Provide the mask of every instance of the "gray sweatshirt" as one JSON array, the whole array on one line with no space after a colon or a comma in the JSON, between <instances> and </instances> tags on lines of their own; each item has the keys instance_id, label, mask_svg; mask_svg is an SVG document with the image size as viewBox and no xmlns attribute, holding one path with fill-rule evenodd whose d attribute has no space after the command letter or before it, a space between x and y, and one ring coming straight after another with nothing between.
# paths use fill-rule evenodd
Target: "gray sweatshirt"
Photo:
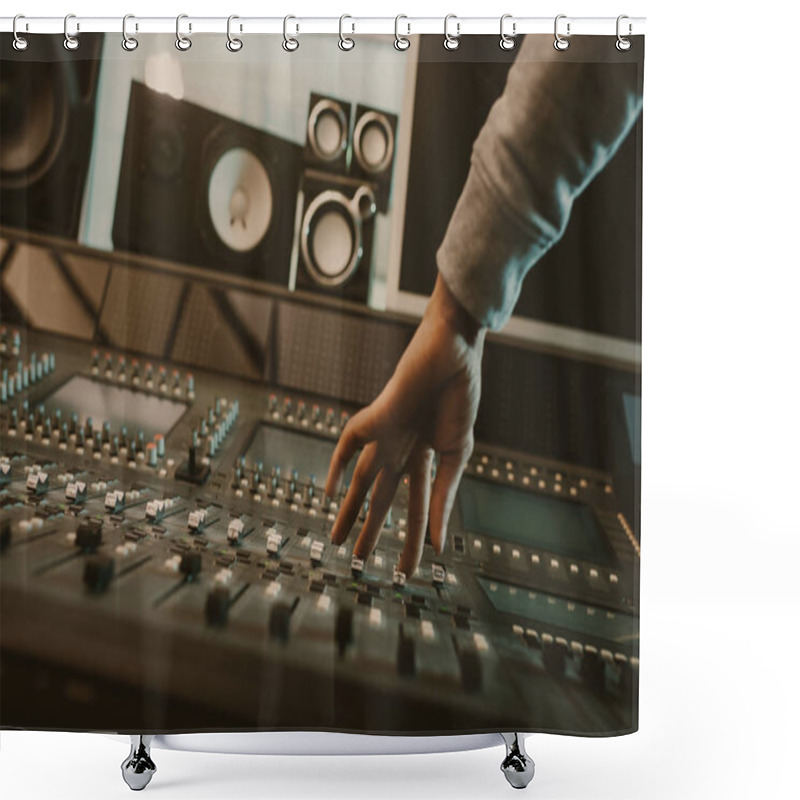
<instances>
[{"instance_id":1,"label":"gray sweatshirt","mask_svg":"<svg viewBox=\"0 0 800 800\"><path fill-rule=\"evenodd\" d=\"M495 102L473 147L469 174L437 254L438 271L463 307L480 323L497 330L510 318L526 273L564 233L574 200L608 163L642 111L641 78L636 63L615 63L613 38L603 37L580 43L580 61L567 61L550 46L551 55L543 55L542 37L526 36L500 99Z\"/></svg>"}]
</instances>

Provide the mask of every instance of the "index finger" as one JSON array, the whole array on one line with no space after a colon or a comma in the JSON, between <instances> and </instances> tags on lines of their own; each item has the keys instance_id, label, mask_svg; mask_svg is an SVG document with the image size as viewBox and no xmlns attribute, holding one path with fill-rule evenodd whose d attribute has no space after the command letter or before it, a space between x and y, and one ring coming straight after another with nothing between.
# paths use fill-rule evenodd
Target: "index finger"
<instances>
[{"instance_id":1,"label":"index finger","mask_svg":"<svg viewBox=\"0 0 800 800\"><path fill-rule=\"evenodd\" d=\"M330 462L325 487L325 494L329 497L333 498L340 482L343 473L355 452L373 439L373 415L370 407L366 407L353 416L347 423L338 441Z\"/></svg>"}]
</instances>

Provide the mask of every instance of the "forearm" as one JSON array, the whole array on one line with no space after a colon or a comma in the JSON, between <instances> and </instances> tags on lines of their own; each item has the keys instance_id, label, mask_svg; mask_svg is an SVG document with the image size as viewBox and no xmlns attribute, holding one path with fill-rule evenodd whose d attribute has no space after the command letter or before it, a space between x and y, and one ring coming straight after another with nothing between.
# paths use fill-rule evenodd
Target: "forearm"
<instances>
[{"instance_id":1,"label":"forearm","mask_svg":"<svg viewBox=\"0 0 800 800\"><path fill-rule=\"evenodd\" d=\"M510 73L505 90L493 107L475 143L469 175L437 255L438 270L459 302L478 322L497 330L511 315L526 273L564 233L574 200L610 160L636 120L641 107L640 83L636 65L603 63L600 50L596 62L589 47L584 62L566 62L555 57L534 61L533 51L542 44L528 36ZM608 48L608 40L599 40L597 47Z\"/></svg>"}]
</instances>

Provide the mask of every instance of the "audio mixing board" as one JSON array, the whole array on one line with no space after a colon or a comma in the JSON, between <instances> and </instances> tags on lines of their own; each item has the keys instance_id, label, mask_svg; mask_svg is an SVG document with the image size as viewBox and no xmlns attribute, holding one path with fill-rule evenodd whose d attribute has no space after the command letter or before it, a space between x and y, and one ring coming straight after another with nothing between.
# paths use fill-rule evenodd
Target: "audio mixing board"
<instances>
[{"instance_id":1,"label":"audio mixing board","mask_svg":"<svg viewBox=\"0 0 800 800\"><path fill-rule=\"evenodd\" d=\"M342 497L324 498L322 487L335 440L355 407L152 360L44 334L3 328L0 421L2 664L2 723L96 729L278 728L283 727L411 731L526 729L533 718L542 729L555 722L564 703L570 705L584 733L635 729L630 710L638 674L638 542L616 502L612 478L601 472L478 443L463 479L442 557L427 544L418 573L407 577L395 570L406 532L406 493L401 487L374 553L363 562L352 555L354 536L337 548L328 535Z\"/></svg>"}]
</instances>

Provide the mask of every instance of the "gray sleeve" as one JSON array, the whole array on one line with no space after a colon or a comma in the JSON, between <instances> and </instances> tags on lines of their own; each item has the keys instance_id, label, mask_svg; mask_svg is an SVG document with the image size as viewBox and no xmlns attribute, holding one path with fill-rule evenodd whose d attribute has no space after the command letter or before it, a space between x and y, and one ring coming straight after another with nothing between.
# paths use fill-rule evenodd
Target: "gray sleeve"
<instances>
[{"instance_id":1,"label":"gray sleeve","mask_svg":"<svg viewBox=\"0 0 800 800\"><path fill-rule=\"evenodd\" d=\"M599 171L607 164L635 122L641 109L641 81L636 63L601 63L605 58L591 59L591 47L587 48L587 60L569 62L553 57L533 61L535 46L541 59L542 43L529 35L522 45L501 97L495 102L473 147L469 174L437 254L438 271L463 307L478 321L493 329L501 328L510 317L526 273L563 234L574 201ZM597 44L614 49L605 36Z\"/></svg>"}]
</instances>

